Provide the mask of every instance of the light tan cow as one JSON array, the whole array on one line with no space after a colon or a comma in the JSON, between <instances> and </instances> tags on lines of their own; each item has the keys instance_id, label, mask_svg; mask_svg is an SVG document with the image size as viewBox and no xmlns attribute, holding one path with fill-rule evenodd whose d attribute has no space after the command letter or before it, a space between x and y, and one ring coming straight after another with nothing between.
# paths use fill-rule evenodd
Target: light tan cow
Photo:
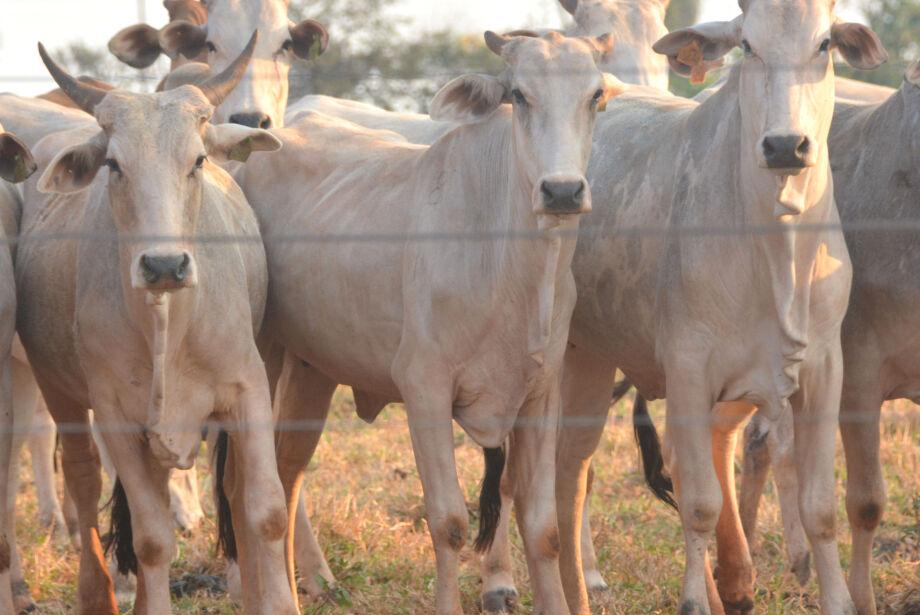
<instances>
[{"instance_id":1,"label":"light tan cow","mask_svg":"<svg viewBox=\"0 0 920 615\"><path fill-rule=\"evenodd\" d=\"M77 82L43 53L43 59L60 87L92 117L80 128L47 136L34 148L43 173L26 185L21 244L17 254L17 288L22 297L18 329L46 403L61 431L64 474L76 502L83 544L78 593L78 612L115 615L117 610L102 555L97 520L100 484L99 461L89 429L87 409L91 407L119 477L115 500L116 538L131 526L133 543L115 542L118 554L136 557L138 568L137 612L169 614L168 568L175 548L166 487L169 469L193 464L203 423L213 413L231 431L238 470L228 484L244 572L244 611L250 613L295 613L294 599L285 580L282 540L285 532L284 498L275 463L268 384L253 337L262 317L268 276L260 242L225 244L196 243L191 237L258 234L258 226L243 194L229 176L207 158L245 160L252 150L278 150L279 141L260 129L208 123L214 109L242 77L256 41L255 34L241 56L225 70L197 88L189 86L161 94L108 93ZM40 238L48 234L86 234L86 239L48 244Z\"/></svg>"},{"instance_id":2,"label":"light tan cow","mask_svg":"<svg viewBox=\"0 0 920 615\"><path fill-rule=\"evenodd\" d=\"M845 234L854 269L853 287L842 338L845 368L840 423L847 465L847 509L853 541L849 587L859 615L876 615L876 603L871 581L872 541L885 507L885 487L879 455L880 408L884 401L898 399L920 400L920 369L915 350L920 327L915 308L920 290L914 280L920 258L914 231L873 233L853 230ZM831 163L835 176L835 196L844 224L916 222L916 206L920 198L920 62L909 67L899 90L890 90L885 101L877 103L878 85L865 88L849 83L844 91L848 97L862 96L867 102L838 100L829 140ZM808 549L798 538L803 532L794 503L798 493L795 475L789 472L790 454L779 436L792 424L792 417L784 413L775 424L764 417L756 417L745 432L745 461L741 495L741 511L747 540L753 540L758 503L771 461L780 497L786 544L794 570L808 572Z\"/></svg>"},{"instance_id":3,"label":"light tan cow","mask_svg":"<svg viewBox=\"0 0 920 615\"><path fill-rule=\"evenodd\" d=\"M737 431L756 406L775 416L788 402L800 418L795 427L797 472L803 488L800 503L804 524L816 555L823 614L854 612L841 570L834 531L833 453L842 369L839 333L849 294L850 266L842 234L829 230L796 234L799 225L837 223L826 143L833 110L832 48L838 48L853 65L870 68L886 58L876 37L864 26L837 22L830 0L750 0L742 3L743 15L730 22L705 24L671 33L655 45L681 74L700 73L736 46L745 52L722 89L702 104L637 91L614 100L597 126L590 176L596 213L585 220L573 266L579 292L564 373L564 417L557 472L562 571L571 610L587 613L587 595L581 574L578 532L588 465L603 430L616 368L621 369L646 397L668 397L669 456L686 539L686 565L680 613L745 613L753 607L753 571L745 545L732 552L719 543L719 562L733 565L734 575L720 574L718 595L708 572L706 545L719 521L738 524L729 454ZM617 228L671 229L671 235L617 233ZM714 227L732 230L727 235L705 236Z\"/></svg>"},{"instance_id":4,"label":"light tan cow","mask_svg":"<svg viewBox=\"0 0 920 615\"><path fill-rule=\"evenodd\" d=\"M453 463L452 417L488 452L479 547L489 544L498 514L498 480L504 460L498 448L512 432L510 471L520 478L515 496L538 612L567 613L558 570L552 471L558 406L558 373L575 292L568 266L580 213L590 211L590 192L584 179L596 109L623 86L611 76L602 75L594 61L611 46L611 38L567 39L553 32L542 38L507 37L486 33L487 45L507 61L502 76L466 75L444 86L432 103L433 118L463 123L429 148L312 112L301 115L290 128L274 132L285 144L285 165L258 156L237 176L261 218L272 279L266 327L286 348L285 366L277 394L281 426L292 420L323 423L337 382L354 387L359 416L371 421L388 401L405 401L437 562L437 613L454 615L461 612L458 581L459 553L467 538L467 510ZM303 473L320 435L282 431L277 455L293 510ZM317 235L397 233L394 241L288 242L272 238L292 232ZM456 233L490 237L490 241L416 241L412 234ZM526 241L502 237L510 231L536 234Z\"/></svg>"},{"instance_id":5,"label":"light tan cow","mask_svg":"<svg viewBox=\"0 0 920 615\"><path fill-rule=\"evenodd\" d=\"M110 49L120 59L133 66L149 66L161 52L175 58L197 59L174 68L160 85L160 89L172 89L178 85L198 83L211 74L225 69L239 53L253 30L259 30L260 39L247 72L241 83L215 111L214 121L235 123L262 128L283 126L288 99L288 75L291 61L312 59L324 52L328 43L328 34L323 26L314 20L308 19L295 24L288 19L289 0L208 0L205 15L195 12L196 19L207 19L199 22L171 16L171 23L158 31L144 24L121 30L110 42ZM141 37L147 44L136 45L137 32L145 33ZM183 0L182 4L198 4L190 0ZM157 34L155 42L152 32Z\"/></svg>"},{"instance_id":6,"label":"light tan cow","mask_svg":"<svg viewBox=\"0 0 920 615\"><path fill-rule=\"evenodd\" d=\"M15 331L15 322L17 306L14 273L14 244L7 240L18 235L18 220L21 203L21 196L17 188L10 184L25 181L37 168L28 146L0 126L0 231L5 244L0 250L0 468L9 468L12 463L12 455L15 420L13 411L11 349ZM7 504L15 499L10 491L9 471L0 472L0 613L15 613L12 589L13 537L9 534L15 514L14 507Z\"/></svg>"}]
</instances>

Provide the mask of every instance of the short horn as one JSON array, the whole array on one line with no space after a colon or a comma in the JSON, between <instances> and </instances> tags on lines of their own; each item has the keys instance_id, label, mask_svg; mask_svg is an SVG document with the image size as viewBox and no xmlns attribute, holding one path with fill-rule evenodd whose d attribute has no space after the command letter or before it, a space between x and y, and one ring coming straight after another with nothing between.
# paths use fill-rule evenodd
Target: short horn
<instances>
[{"instance_id":1,"label":"short horn","mask_svg":"<svg viewBox=\"0 0 920 615\"><path fill-rule=\"evenodd\" d=\"M485 42L490 51L497 55L501 55L503 47L510 41L512 37L498 34L492 31L485 31L484 38Z\"/></svg>"},{"instance_id":2,"label":"short horn","mask_svg":"<svg viewBox=\"0 0 920 615\"><path fill-rule=\"evenodd\" d=\"M214 106L219 106L241 80L247 68L255 47L258 37L258 31L254 31L248 43L239 56L225 69L220 73L210 78L199 86L203 93Z\"/></svg>"},{"instance_id":3,"label":"short horn","mask_svg":"<svg viewBox=\"0 0 920 615\"><path fill-rule=\"evenodd\" d=\"M40 57L54 80L65 94L69 97L85 112L93 114L94 108L106 95L108 91L85 82L79 81L68 73L50 57L42 43L38 43L38 49Z\"/></svg>"}]
</instances>

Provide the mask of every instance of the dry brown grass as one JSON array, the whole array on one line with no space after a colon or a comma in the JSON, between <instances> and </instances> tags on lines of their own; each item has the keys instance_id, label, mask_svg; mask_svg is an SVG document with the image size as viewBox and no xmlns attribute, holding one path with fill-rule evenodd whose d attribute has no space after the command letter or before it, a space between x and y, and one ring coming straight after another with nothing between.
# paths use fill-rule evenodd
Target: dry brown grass
<instances>
[{"instance_id":1,"label":"dry brown grass","mask_svg":"<svg viewBox=\"0 0 920 615\"><path fill-rule=\"evenodd\" d=\"M434 560L424 519L424 505L402 409L389 407L372 427L355 418L350 392L342 388L336 396L333 414L307 479L312 501L312 518L341 589L332 601L305 606L305 613L338 613L368 615L401 615L433 612ZM637 470L637 455L631 434L628 402L616 406L596 459L592 522L602 570L612 590L595 602L594 612L606 614L650 614L675 612L682 571L682 536L676 515L649 495ZM889 491L888 510L876 543L874 581L884 615L917 615L920 611L920 412L905 402L886 409L882 451ZM26 472L18 506L19 534L29 582L43 614L72 613L77 560L69 548L57 546L37 524L36 500ZM761 513L761 544L755 556L758 576L758 613L775 614L816 612L817 589L813 581L802 590L785 570L778 508L774 494L769 487ZM188 573L222 574L223 564L213 556L213 517L193 536L181 536L173 577ZM474 502L482 469L481 452L457 431L458 468L469 502ZM237 612L226 596L202 594L175 600L177 613L223 614ZM476 613L479 588L477 557L468 549L464 554L461 581L465 612ZM530 601L520 541L515 537L514 556L523 612L529 612ZM838 459L841 544L844 566L848 564L849 550L842 496L845 477L842 459ZM653 405L653 415L661 419L661 405ZM206 468L200 478L207 480Z\"/></svg>"}]
</instances>

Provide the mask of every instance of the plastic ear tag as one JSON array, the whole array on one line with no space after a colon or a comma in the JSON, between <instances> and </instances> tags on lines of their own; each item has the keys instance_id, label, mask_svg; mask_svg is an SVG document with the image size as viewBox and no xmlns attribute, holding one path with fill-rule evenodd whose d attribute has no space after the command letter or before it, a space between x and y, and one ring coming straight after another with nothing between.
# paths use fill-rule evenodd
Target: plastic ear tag
<instances>
[{"instance_id":1,"label":"plastic ear tag","mask_svg":"<svg viewBox=\"0 0 920 615\"><path fill-rule=\"evenodd\" d=\"M677 61L691 69L690 78L690 84L699 85L705 83L707 72L711 69L721 67L724 63L722 58L712 61L705 61L699 41L695 40L682 48L677 56Z\"/></svg>"}]
</instances>

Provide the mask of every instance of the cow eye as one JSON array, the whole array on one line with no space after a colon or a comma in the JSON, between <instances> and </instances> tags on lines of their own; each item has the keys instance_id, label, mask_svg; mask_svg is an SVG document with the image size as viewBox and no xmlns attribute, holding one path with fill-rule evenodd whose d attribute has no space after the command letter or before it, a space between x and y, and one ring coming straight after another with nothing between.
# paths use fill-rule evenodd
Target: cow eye
<instances>
[{"instance_id":1,"label":"cow eye","mask_svg":"<svg viewBox=\"0 0 920 615\"><path fill-rule=\"evenodd\" d=\"M216 46L210 41L206 41L205 45L209 52L210 53L215 53L216 51Z\"/></svg>"},{"instance_id":2,"label":"cow eye","mask_svg":"<svg viewBox=\"0 0 920 615\"><path fill-rule=\"evenodd\" d=\"M602 98L604 93L603 89L598 89L594 94L592 98L593 103L597 104L601 99Z\"/></svg>"},{"instance_id":3,"label":"cow eye","mask_svg":"<svg viewBox=\"0 0 920 615\"><path fill-rule=\"evenodd\" d=\"M828 38L823 41L822 42L819 48L819 52L823 53L827 53L830 49L831 44L831 40L832 39Z\"/></svg>"},{"instance_id":4,"label":"cow eye","mask_svg":"<svg viewBox=\"0 0 920 615\"><path fill-rule=\"evenodd\" d=\"M207 155L199 155L196 160L195 164L195 168L197 169L201 169L204 163L207 159Z\"/></svg>"},{"instance_id":5,"label":"cow eye","mask_svg":"<svg viewBox=\"0 0 920 615\"><path fill-rule=\"evenodd\" d=\"M514 103L521 106L527 106L527 101L525 97L522 92L518 89L514 89L512 92L512 98Z\"/></svg>"},{"instance_id":6,"label":"cow eye","mask_svg":"<svg viewBox=\"0 0 920 615\"><path fill-rule=\"evenodd\" d=\"M746 39L742 39L742 48L745 55L752 55L753 53L752 47Z\"/></svg>"},{"instance_id":7,"label":"cow eye","mask_svg":"<svg viewBox=\"0 0 920 615\"><path fill-rule=\"evenodd\" d=\"M115 172L122 175L122 171L118 163L115 159L109 158L104 161L105 165L109 168L111 172Z\"/></svg>"},{"instance_id":8,"label":"cow eye","mask_svg":"<svg viewBox=\"0 0 920 615\"><path fill-rule=\"evenodd\" d=\"M290 51L293 47L293 41L290 39L286 39L280 48L284 51Z\"/></svg>"}]
</instances>

